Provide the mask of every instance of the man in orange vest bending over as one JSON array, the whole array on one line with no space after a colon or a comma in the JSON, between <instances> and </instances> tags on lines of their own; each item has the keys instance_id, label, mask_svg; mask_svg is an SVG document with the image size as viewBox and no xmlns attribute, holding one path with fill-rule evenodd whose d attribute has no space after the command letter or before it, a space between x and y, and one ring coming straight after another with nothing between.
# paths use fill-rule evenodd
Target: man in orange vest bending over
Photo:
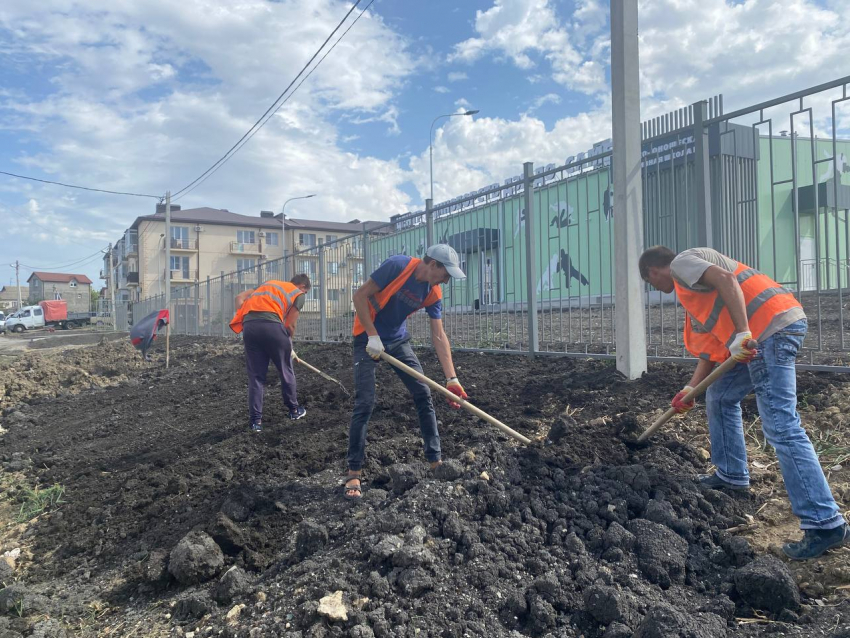
<instances>
[{"instance_id":1,"label":"man in orange vest bending over","mask_svg":"<svg viewBox=\"0 0 850 638\"><path fill-rule=\"evenodd\" d=\"M682 414L693 408L693 403L681 401L686 392L705 378L715 366L731 356L740 362L711 385L706 394L706 406L715 474L698 477L702 486L713 489L748 490L749 475L740 401L754 390L763 431L767 440L775 449L793 512L801 521L803 540L783 545L785 555L797 560L814 558L850 539L850 531L832 495L811 442L802 426L797 407L795 359L807 331L807 319L793 293L762 273L709 248L692 248L677 255L667 247L657 246L644 251L639 261L641 278L666 294L675 291L686 312L684 330L685 347L700 360L688 385L673 398L672 405Z\"/></svg>"},{"instance_id":2,"label":"man in orange vest bending over","mask_svg":"<svg viewBox=\"0 0 850 638\"><path fill-rule=\"evenodd\" d=\"M362 497L360 476L365 454L367 427L375 402L375 369L381 353L385 351L417 371L422 372L422 367L409 343L410 336L406 329L406 317L424 307L430 318L431 339L447 380L446 387L455 394L465 399L466 395L455 374L449 341L442 324L442 292L440 285L449 282L451 278L464 279L457 252L445 243L428 247L422 259L399 255L388 258L356 292L353 299L356 312L353 334L355 393L355 404L350 425L348 455L348 479L344 486L344 497L353 501ZM430 389L426 384L397 369L393 368L412 395L417 409L426 458L434 468L441 463L440 439ZM457 409L460 404L449 402Z\"/></svg>"},{"instance_id":3,"label":"man in orange vest bending over","mask_svg":"<svg viewBox=\"0 0 850 638\"><path fill-rule=\"evenodd\" d=\"M280 376L283 401L289 412L290 420L296 420L306 416L306 410L298 404L296 381L292 363L295 358L291 339L295 332L298 317L303 306L306 294L311 288L311 282L307 274L298 274L289 282L270 280L255 289L242 292L236 298L237 311L230 324L231 329L238 334L244 331L244 342L248 380L248 398L251 426L252 431L261 433L264 391L269 362L273 362Z\"/></svg>"}]
</instances>

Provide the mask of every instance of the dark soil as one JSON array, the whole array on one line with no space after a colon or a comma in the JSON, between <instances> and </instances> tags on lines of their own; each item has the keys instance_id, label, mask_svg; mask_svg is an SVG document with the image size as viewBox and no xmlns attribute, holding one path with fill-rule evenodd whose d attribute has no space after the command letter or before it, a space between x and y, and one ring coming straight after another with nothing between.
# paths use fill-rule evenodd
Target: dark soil
<instances>
[{"instance_id":1,"label":"dark soil","mask_svg":"<svg viewBox=\"0 0 850 638\"><path fill-rule=\"evenodd\" d=\"M609 362L457 353L458 374L475 404L535 441L523 448L465 411L453 411L437 400L446 466L434 474L425 465L413 403L391 369L379 369L377 403L371 423L362 503L344 501L341 487L351 403L338 387L298 367L299 395L309 414L295 423L285 418L276 379L268 387L263 434L249 432L242 346L233 340L175 338L168 371L158 343L153 365L143 365L128 344L96 346L89 359L71 353L51 355L88 371L40 396L16 396L4 413L0 455L6 474L6 495L13 503L22 494L18 484L65 487L64 501L27 524L7 526L0 550L22 550L0 594L0 636L77 634L84 635L194 635L319 637L622 636L839 635L850 607L836 595L820 607L798 590L784 562L751 565L756 556L745 539L725 530L745 524L761 505L758 497L697 490L692 479L708 466L699 451L665 433L646 446L631 445L635 431L687 380L689 369L655 364L641 381L626 383ZM352 388L350 346L300 345L303 359ZM801 375L802 391L813 397L825 381L844 389L844 378ZM34 386L47 365L32 359L21 369ZM420 353L427 374L441 379L435 355ZM340 591L345 620L323 598ZM762 591L782 592L765 601Z\"/></svg>"}]
</instances>

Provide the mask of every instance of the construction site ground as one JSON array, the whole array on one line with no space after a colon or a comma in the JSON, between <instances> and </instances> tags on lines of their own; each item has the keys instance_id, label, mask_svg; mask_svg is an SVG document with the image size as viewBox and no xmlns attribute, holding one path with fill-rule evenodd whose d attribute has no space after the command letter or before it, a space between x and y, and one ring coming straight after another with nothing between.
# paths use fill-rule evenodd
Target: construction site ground
<instances>
[{"instance_id":1,"label":"construction site ground","mask_svg":"<svg viewBox=\"0 0 850 638\"><path fill-rule=\"evenodd\" d=\"M165 368L164 338L157 341L149 363L125 340L82 346L0 352L0 489L0 638L75 636L284 636L288 638L359 637L579 637L850 636L850 547L803 564L783 560L778 545L801 534L788 504L775 456L763 440L753 397L743 403L753 485L749 495L698 490L694 477L711 469L704 408L671 422L647 445L635 445L635 434L660 414L691 373L688 367L654 363L642 380L626 382L609 361L462 352L455 355L457 371L473 403L533 440L531 446L520 445L464 410L454 411L436 397L445 463L436 473L424 461L414 405L389 365L379 368L376 407L370 424L363 502L345 501L341 487L352 401L335 385L298 366L299 396L308 416L292 423L281 405L279 382L270 370L262 434L249 431L243 346L235 339L172 337L169 369ZM840 505L850 505L850 375L799 373L800 411ZM300 357L352 388L351 345L307 344L298 346ZM419 354L427 375L443 379L434 353L423 349Z\"/></svg>"}]
</instances>

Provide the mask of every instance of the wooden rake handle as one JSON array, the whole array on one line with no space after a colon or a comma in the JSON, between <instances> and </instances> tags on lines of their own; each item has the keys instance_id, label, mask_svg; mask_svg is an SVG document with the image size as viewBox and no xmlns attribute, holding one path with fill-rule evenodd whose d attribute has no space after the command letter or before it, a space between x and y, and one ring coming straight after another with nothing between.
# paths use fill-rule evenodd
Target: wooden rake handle
<instances>
[{"instance_id":1,"label":"wooden rake handle","mask_svg":"<svg viewBox=\"0 0 850 638\"><path fill-rule=\"evenodd\" d=\"M687 402L703 394L717 379L728 371L738 363L736 360L731 357L716 368L702 381L682 398L682 402ZM676 409L671 407L637 438L637 442L643 442L648 438L677 413Z\"/></svg>"},{"instance_id":2,"label":"wooden rake handle","mask_svg":"<svg viewBox=\"0 0 850 638\"><path fill-rule=\"evenodd\" d=\"M306 367L306 368L319 375L323 378L340 386L347 396L350 396L349 392L341 382L337 380L325 373L306 362L297 355L294 360Z\"/></svg>"},{"instance_id":3,"label":"wooden rake handle","mask_svg":"<svg viewBox=\"0 0 850 638\"><path fill-rule=\"evenodd\" d=\"M433 390L441 394L450 400L459 404L465 409L475 415L493 425L504 433L527 445L531 443L529 439L512 429L506 425L475 406L468 401L456 395L444 387L385 352L382 352L380 357L395 367L403 371L426 384Z\"/></svg>"}]
</instances>

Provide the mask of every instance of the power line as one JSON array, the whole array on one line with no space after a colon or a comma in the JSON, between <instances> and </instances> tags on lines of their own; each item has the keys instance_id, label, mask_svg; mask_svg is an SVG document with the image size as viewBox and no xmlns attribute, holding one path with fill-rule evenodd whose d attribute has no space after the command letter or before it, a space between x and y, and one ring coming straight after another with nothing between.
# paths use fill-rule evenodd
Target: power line
<instances>
[{"instance_id":1,"label":"power line","mask_svg":"<svg viewBox=\"0 0 850 638\"><path fill-rule=\"evenodd\" d=\"M33 271L48 270L73 266L85 261L93 261L95 257L102 256L104 249L100 249L96 252L71 262L58 265L46 266L33 266L25 264L20 264L21 266Z\"/></svg>"},{"instance_id":2,"label":"power line","mask_svg":"<svg viewBox=\"0 0 850 638\"><path fill-rule=\"evenodd\" d=\"M241 148L240 144L254 131L273 110L284 97L289 90L312 63L362 0L356 0L352 6L343 18L309 60L290 83L266 111L232 147L218 160L198 177L183 188L174 193L174 199L179 196L204 178Z\"/></svg>"},{"instance_id":3,"label":"power line","mask_svg":"<svg viewBox=\"0 0 850 638\"><path fill-rule=\"evenodd\" d=\"M320 65L370 7L375 1L371 0L368 4L318 62L285 99L277 105L271 113L267 110L268 117L264 114L262 123L253 130L250 130L246 138L243 136L244 141L238 142L236 151L211 170L190 187L185 188L183 194L171 200L174 201L186 196L193 190L202 184L220 168L258 132L289 100Z\"/></svg>"},{"instance_id":4,"label":"power line","mask_svg":"<svg viewBox=\"0 0 850 638\"><path fill-rule=\"evenodd\" d=\"M88 191L119 195L152 198L162 201L163 196L144 194L115 191L88 187L77 185L63 183L26 176L0 171L1 174L21 179L33 181L76 189Z\"/></svg>"}]
</instances>

